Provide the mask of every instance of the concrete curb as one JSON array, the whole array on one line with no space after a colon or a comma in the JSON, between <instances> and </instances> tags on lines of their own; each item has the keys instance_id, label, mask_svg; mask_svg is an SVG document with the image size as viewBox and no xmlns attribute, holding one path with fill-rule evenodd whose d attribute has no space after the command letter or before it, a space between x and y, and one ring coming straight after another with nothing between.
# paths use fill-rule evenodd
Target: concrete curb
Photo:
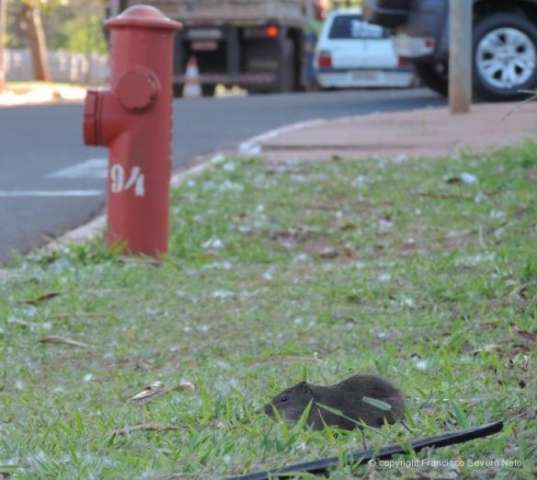
<instances>
[{"instance_id":1,"label":"concrete curb","mask_svg":"<svg viewBox=\"0 0 537 480\"><path fill-rule=\"evenodd\" d=\"M321 119L312 120L295 123L263 133L241 143L238 148L238 153L242 155L258 155L262 153L262 143L276 138L279 136L295 131L304 129L315 126L319 126L327 122L327 120Z\"/></svg>"},{"instance_id":2,"label":"concrete curb","mask_svg":"<svg viewBox=\"0 0 537 480\"><path fill-rule=\"evenodd\" d=\"M213 168L224 161L227 155L235 153L242 155L260 155L262 151L261 142L273 139L283 134L322 124L327 120L318 119L308 121L300 122L270 130L262 134L253 137L241 143L235 150L226 153L218 152L209 157L209 160L186 169L173 175L171 181L172 188L176 188L186 180L199 175ZM106 227L106 214L101 214L96 218L87 223L68 232L44 246L36 249L37 252L44 251L53 251L65 248L70 244L79 244L94 238ZM9 270L0 269L0 280L6 279L9 274Z\"/></svg>"}]
</instances>

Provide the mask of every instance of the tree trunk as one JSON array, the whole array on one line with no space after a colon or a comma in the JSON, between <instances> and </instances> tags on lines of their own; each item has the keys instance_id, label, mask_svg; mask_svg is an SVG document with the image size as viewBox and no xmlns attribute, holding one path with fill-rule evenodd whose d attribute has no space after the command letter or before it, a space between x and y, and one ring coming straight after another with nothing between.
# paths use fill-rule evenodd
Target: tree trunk
<instances>
[{"instance_id":1,"label":"tree trunk","mask_svg":"<svg viewBox=\"0 0 537 480\"><path fill-rule=\"evenodd\" d=\"M5 64L5 37L7 21L6 22L7 10L7 4L8 0L0 0L0 94L5 88L6 75Z\"/></svg>"},{"instance_id":2,"label":"tree trunk","mask_svg":"<svg viewBox=\"0 0 537 480\"><path fill-rule=\"evenodd\" d=\"M49 81L49 73L47 61L47 51L46 40L42 22L40 10L30 5L25 4L23 14L26 25L26 32L32 57L34 75L34 79L40 81Z\"/></svg>"}]
</instances>

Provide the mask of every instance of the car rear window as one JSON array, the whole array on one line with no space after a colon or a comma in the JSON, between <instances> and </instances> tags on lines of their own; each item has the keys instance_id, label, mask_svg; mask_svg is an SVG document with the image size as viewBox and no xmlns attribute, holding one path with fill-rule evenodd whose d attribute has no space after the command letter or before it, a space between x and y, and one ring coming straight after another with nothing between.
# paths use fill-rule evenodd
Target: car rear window
<instances>
[{"instance_id":1,"label":"car rear window","mask_svg":"<svg viewBox=\"0 0 537 480\"><path fill-rule=\"evenodd\" d=\"M368 23L369 22L364 21L360 15L349 15L339 15L334 17L329 34L329 39L378 39L385 38L386 36L385 30L380 26Z\"/></svg>"}]
</instances>

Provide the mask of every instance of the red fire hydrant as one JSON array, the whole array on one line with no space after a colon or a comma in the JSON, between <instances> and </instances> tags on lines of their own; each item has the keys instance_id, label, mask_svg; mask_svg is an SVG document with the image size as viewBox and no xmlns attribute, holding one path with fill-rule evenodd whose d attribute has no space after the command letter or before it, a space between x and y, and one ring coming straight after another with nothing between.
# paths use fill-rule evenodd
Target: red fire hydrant
<instances>
[{"instance_id":1,"label":"red fire hydrant","mask_svg":"<svg viewBox=\"0 0 537 480\"><path fill-rule=\"evenodd\" d=\"M127 253L154 256L159 256L167 253L168 239L169 188L171 170L171 146L173 51L173 33L182 26L165 16L153 6L137 5L128 9L120 15L106 22L106 26L111 30L111 89L100 91L88 90L85 102L83 131L85 145L109 147L107 202L108 227L107 234L107 245L120 245Z\"/></svg>"}]
</instances>

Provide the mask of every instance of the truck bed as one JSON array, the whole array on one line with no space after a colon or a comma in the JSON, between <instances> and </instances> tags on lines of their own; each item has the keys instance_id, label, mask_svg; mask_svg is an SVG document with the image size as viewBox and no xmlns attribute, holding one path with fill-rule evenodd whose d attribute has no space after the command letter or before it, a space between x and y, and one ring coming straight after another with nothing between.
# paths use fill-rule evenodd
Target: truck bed
<instances>
[{"instance_id":1,"label":"truck bed","mask_svg":"<svg viewBox=\"0 0 537 480\"><path fill-rule=\"evenodd\" d=\"M130 0L129 5L141 4L152 5L159 9L168 17L188 23L193 23L206 21L228 23L246 23L255 24L273 20L282 23L300 23L304 21L304 14L301 0Z\"/></svg>"}]
</instances>

